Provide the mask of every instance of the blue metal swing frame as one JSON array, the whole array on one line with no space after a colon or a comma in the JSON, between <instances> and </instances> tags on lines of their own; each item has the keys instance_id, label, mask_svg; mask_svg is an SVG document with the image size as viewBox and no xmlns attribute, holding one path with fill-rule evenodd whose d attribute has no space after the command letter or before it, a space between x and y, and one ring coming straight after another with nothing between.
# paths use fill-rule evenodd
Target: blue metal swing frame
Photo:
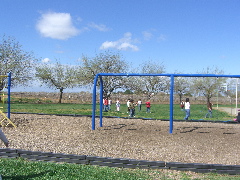
<instances>
[{"instance_id":1,"label":"blue metal swing frame","mask_svg":"<svg viewBox=\"0 0 240 180\"><path fill-rule=\"evenodd\" d=\"M170 106L169 133L172 134L173 132L173 113L174 107L173 109L174 95L174 78L177 77L214 77L219 78L217 77L236 78L240 78L240 75L229 75L209 74L136 74L116 73L100 73L95 76L94 81L92 97L92 130L95 130L95 126L96 108L96 102L97 84L99 77L100 79L100 106L99 127L102 127L103 125L102 117L103 117L102 111L103 109L103 82L102 77L105 76L128 76L126 77L135 76L164 76L169 77L171 82L170 85Z\"/></svg>"}]
</instances>

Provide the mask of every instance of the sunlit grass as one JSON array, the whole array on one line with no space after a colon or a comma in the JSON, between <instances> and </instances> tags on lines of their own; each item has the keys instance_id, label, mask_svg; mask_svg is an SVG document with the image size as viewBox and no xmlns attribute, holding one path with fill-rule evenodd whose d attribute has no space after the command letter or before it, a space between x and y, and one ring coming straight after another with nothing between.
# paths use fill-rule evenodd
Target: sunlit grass
<instances>
[{"instance_id":1,"label":"sunlit grass","mask_svg":"<svg viewBox=\"0 0 240 180\"><path fill-rule=\"evenodd\" d=\"M92 115L92 104L64 104L66 103L58 104L39 104L19 103L15 103L11 105L11 112L23 112L34 113L57 114L65 114L86 115ZM136 106L135 113L135 117L138 118L164 119L169 119L170 115L170 106L166 104L152 104L151 109L151 113L146 113L146 109L143 105L141 111L138 111L138 109ZM224 112L218 111L220 110L213 109L213 114L212 118L205 118L207 111L207 107L204 105L197 105L193 104L191 107L191 114L190 119L199 120L224 120L224 121L228 120L232 120L234 117ZM103 115L106 116L129 117L128 110L127 112L127 107L124 103L120 108L120 112L116 111L115 105L112 105L110 110L107 112L103 112ZM183 120L185 116L185 111L181 109L179 105L174 105L174 119L179 120ZM100 110L99 108L99 104L97 104L96 109L96 115L99 115Z\"/></svg>"},{"instance_id":2,"label":"sunlit grass","mask_svg":"<svg viewBox=\"0 0 240 180\"><path fill-rule=\"evenodd\" d=\"M188 180L192 179L199 180L236 180L240 178L240 175L235 175L219 174L209 173L205 174L179 171L167 170L155 170L147 169L149 170L138 169L116 168L100 166L83 165L75 164L62 163L44 162L37 162L25 160L21 158L16 159L0 158L0 174L2 179L14 179L23 180L27 179L38 180L42 180L46 179L51 180L75 180L79 179L84 180L132 180L155 180L159 179L170 180L177 180L175 179L184 180Z\"/></svg>"},{"instance_id":3,"label":"sunlit grass","mask_svg":"<svg viewBox=\"0 0 240 180\"><path fill-rule=\"evenodd\" d=\"M0 158L0 174L2 175L2 179L39 179L64 180L73 180L78 179L89 180L118 179L135 180L146 179L150 179L150 177L146 171L116 168L101 167L86 165L69 164L65 163L60 164L48 162L33 162L22 159L4 159Z\"/></svg>"}]
</instances>

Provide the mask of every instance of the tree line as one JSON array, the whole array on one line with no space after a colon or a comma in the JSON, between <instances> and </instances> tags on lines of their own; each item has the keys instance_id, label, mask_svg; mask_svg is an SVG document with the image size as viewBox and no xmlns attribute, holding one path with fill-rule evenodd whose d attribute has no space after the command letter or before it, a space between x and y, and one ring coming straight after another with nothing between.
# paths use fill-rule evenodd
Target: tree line
<instances>
[{"instance_id":1,"label":"tree line","mask_svg":"<svg viewBox=\"0 0 240 180\"><path fill-rule=\"evenodd\" d=\"M62 64L57 60L53 63L42 63L40 59L35 57L33 52L24 51L19 42L15 39L4 35L0 42L0 75L5 75L10 71L12 74L12 86L26 86L35 80L39 80L43 84L52 89L58 89L60 93L59 99L59 103L61 103L62 96L64 89L67 89L77 87L92 87L94 78L99 73L130 73L153 74L162 74L167 72L163 63L149 60L140 65L135 69L131 69L129 64L119 52L106 51L95 55L94 57L83 55L80 61L76 62L76 65ZM142 93L147 94L149 99L153 96L159 93L164 93L168 94L170 89L170 81L169 77L161 76L137 76L132 77L114 76L105 76L103 79L103 93L105 97L110 97L113 92L120 89L123 90L128 90L135 93ZM184 96L190 95L206 97L207 102L210 102L211 98L217 94L232 96L235 94L223 87L229 86L234 82L224 78L202 77L175 77L174 82L174 93L178 95L180 103ZM212 68L208 67L197 73L202 74L223 74L224 72L216 67ZM4 89L7 86L5 77L0 80L0 91ZM175 74L182 74L176 71Z\"/></svg>"}]
</instances>

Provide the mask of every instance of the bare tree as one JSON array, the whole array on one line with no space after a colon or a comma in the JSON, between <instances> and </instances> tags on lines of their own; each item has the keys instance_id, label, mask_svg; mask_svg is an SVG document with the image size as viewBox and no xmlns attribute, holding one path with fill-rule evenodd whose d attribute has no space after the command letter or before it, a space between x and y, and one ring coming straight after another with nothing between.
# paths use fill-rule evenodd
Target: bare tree
<instances>
[{"instance_id":1,"label":"bare tree","mask_svg":"<svg viewBox=\"0 0 240 180\"><path fill-rule=\"evenodd\" d=\"M35 64L40 60L36 58L35 58L32 52L28 52L23 50L22 46L20 45L18 41L11 37L7 37L4 35L0 43L0 75L7 75L7 73L11 72L12 77L12 81L11 83L13 87L19 86L20 85L27 86L29 81L33 79L34 77ZM6 85L6 78L3 78L1 82L0 83L0 92Z\"/></svg>"},{"instance_id":2,"label":"bare tree","mask_svg":"<svg viewBox=\"0 0 240 180\"><path fill-rule=\"evenodd\" d=\"M113 52L107 51L106 52L98 54L94 57L92 58L85 56L82 57L82 66L78 66L78 81L83 83L85 85L90 85L92 86L94 78L98 73L126 73L128 69L128 65L127 64L120 54L114 54ZM119 76L104 76L103 79L103 93L105 97L109 97L114 90L122 87L124 82L125 77ZM98 84L99 86L99 82L98 80Z\"/></svg>"},{"instance_id":3,"label":"bare tree","mask_svg":"<svg viewBox=\"0 0 240 180\"><path fill-rule=\"evenodd\" d=\"M210 101L213 95L217 94L220 89L221 85L226 82L226 78L208 77L197 77L195 78L194 79L193 84L192 88L193 87L196 93L201 94L205 96L207 100L207 103L210 103ZM223 74L223 70L219 70L218 68L212 68L212 69L208 67L207 69L202 71L201 74Z\"/></svg>"},{"instance_id":4,"label":"bare tree","mask_svg":"<svg viewBox=\"0 0 240 180\"><path fill-rule=\"evenodd\" d=\"M60 104L62 99L63 90L67 88L72 88L76 86L77 86L76 75L76 67L74 66L67 65L63 65L58 62L54 63L56 64L43 64L36 68L36 77L44 84L48 87L51 88L59 89L60 93L59 102Z\"/></svg>"},{"instance_id":5,"label":"bare tree","mask_svg":"<svg viewBox=\"0 0 240 180\"><path fill-rule=\"evenodd\" d=\"M164 76L144 76L138 77L140 76L136 77L133 77L129 78L125 85L127 89L130 89L139 92L143 92L147 94L148 98L151 98L153 94L156 94L160 92L165 92L168 88L169 84L169 80ZM161 74L165 72L165 66L160 63L151 61L147 61L139 66L139 67L136 71L141 74Z\"/></svg>"},{"instance_id":6,"label":"bare tree","mask_svg":"<svg viewBox=\"0 0 240 180\"><path fill-rule=\"evenodd\" d=\"M231 79L229 78L224 86L221 87L223 94L230 98L239 98L239 94L240 96L239 91L239 79L231 78Z\"/></svg>"},{"instance_id":7,"label":"bare tree","mask_svg":"<svg viewBox=\"0 0 240 180\"><path fill-rule=\"evenodd\" d=\"M190 91L190 83L189 78L183 77L175 77L174 82L174 91L177 95L178 94L180 101L181 102L184 95L185 94L189 93Z\"/></svg>"}]
</instances>

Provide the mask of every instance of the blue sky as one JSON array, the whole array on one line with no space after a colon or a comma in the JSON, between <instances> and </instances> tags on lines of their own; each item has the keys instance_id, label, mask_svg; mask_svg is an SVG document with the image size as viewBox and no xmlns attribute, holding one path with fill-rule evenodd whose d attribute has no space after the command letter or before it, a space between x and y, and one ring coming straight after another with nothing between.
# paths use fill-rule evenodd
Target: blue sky
<instances>
[{"instance_id":1,"label":"blue sky","mask_svg":"<svg viewBox=\"0 0 240 180\"><path fill-rule=\"evenodd\" d=\"M94 57L96 53L103 52L106 50L119 51L123 56L133 67L137 67L141 63L149 60L162 62L166 69L166 73L172 73L176 71L184 73L196 73L208 67L217 67L225 72L225 74L240 74L240 1L236 0L129 0L67 0L36 1L34 0L1 0L0 9L0 35L4 34L15 37L23 46L24 50L29 51L33 51L36 56L41 58L44 62L54 62L57 58L61 63L74 64L84 55Z\"/></svg>"}]
</instances>

